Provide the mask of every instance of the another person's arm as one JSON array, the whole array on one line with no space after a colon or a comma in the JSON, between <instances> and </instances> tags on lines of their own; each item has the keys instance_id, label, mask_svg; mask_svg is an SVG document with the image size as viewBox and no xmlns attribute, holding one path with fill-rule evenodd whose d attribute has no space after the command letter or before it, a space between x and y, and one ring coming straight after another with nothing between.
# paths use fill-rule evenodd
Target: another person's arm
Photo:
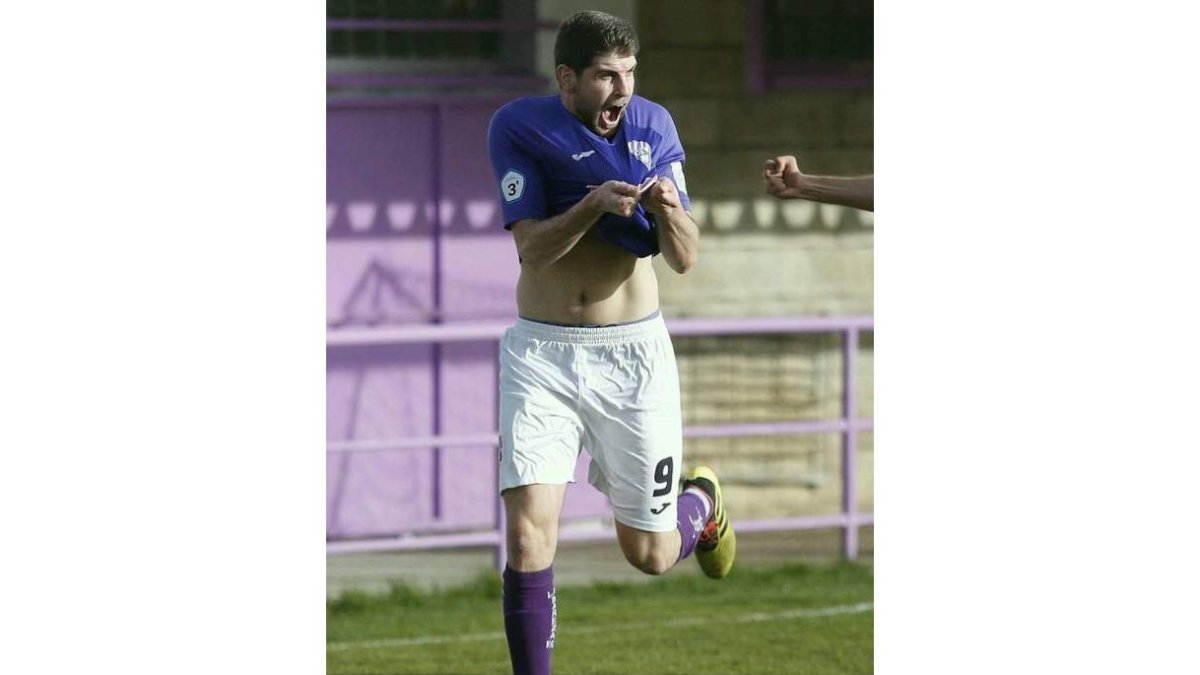
<instances>
[{"instance_id":1,"label":"another person's arm","mask_svg":"<svg viewBox=\"0 0 1200 675\"><path fill-rule=\"evenodd\" d=\"M788 155L769 160L765 163L762 174L767 193L781 199L803 199L816 202L841 205L873 212L873 175L852 177L818 176L806 175L800 171L795 157Z\"/></svg>"}]
</instances>

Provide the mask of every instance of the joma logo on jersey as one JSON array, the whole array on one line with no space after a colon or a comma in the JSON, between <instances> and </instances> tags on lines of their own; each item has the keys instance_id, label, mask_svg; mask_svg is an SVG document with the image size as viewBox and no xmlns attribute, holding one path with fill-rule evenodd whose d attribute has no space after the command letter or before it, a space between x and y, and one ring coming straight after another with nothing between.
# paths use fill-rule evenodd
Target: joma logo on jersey
<instances>
[{"instance_id":1,"label":"joma logo on jersey","mask_svg":"<svg viewBox=\"0 0 1200 675\"><path fill-rule=\"evenodd\" d=\"M627 145L629 152L645 165L647 169L652 169L651 148L649 143L645 141L629 141Z\"/></svg>"}]
</instances>

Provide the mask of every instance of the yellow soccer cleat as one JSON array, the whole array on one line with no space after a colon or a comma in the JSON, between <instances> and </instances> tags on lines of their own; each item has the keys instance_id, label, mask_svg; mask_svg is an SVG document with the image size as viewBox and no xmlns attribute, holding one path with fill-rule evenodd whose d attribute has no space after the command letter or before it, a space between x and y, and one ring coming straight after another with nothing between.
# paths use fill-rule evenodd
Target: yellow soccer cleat
<instances>
[{"instance_id":1,"label":"yellow soccer cleat","mask_svg":"<svg viewBox=\"0 0 1200 675\"><path fill-rule=\"evenodd\" d=\"M695 556L704 574L710 578L719 579L728 575L733 566L736 549L736 539L734 530L730 523L724 503L718 478L713 470L705 466L697 466L687 476L684 482L684 489L691 485L695 485L709 495L713 503L713 512L706 524L696 545Z\"/></svg>"}]
</instances>

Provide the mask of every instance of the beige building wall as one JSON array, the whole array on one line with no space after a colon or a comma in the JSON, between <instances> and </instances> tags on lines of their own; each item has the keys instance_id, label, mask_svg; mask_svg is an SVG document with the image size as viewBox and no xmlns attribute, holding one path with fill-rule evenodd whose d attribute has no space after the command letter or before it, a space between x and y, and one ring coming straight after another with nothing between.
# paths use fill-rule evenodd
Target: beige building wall
<instances>
[{"instance_id":1,"label":"beige building wall","mask_svg":"<svg viewBox=\"0 0 1200 675\"><path fill-rule=\"evenodd\" d=\"M658 261L663 310L668 317L703 316L838 315L873 314L873 214L803 202L780 202L764 195L759 175L765 159L781 154L796 154L805 172L848 175L873 173L873 95L871 91L781 91L749 96L745 79L748 3L725 0L643 0L637 3L635 21L641 41L638 92L670 109L687 154L687 186L702 233L701 261L687 276L676 275ZM840 413L842 362L837 335L677 339L687 424L833 418ZM689 440L685 447L687 465L703 462L715 465L727 483L732 514L752 518L837 512L840 507L840 436L828 435ZM858 403L861 417L873 416L873 335L860 337ZM860 509L873 508L873 434L859 436Z\"/></svg>"}]
</instances>

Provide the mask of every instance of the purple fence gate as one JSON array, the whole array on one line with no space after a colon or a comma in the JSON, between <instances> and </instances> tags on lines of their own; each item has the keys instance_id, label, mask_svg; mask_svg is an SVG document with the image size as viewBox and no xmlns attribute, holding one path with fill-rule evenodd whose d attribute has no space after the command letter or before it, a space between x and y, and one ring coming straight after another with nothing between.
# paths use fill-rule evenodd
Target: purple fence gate
<instances>
[{"instance_id":1,"label":"purple fence gate","mask_svg":"<svg viewBox=\"0 0 1200 675\"><path fill-rule=\"evenodd\" d=\"M873 524L873 514L857 511L857 433L873 430L873 420L857 418L856 395L858 334L874 330L872 317L840 317L836 318L784 317L756 319L687 319L667 321L672 336L749 335L830 332L842 334L843 400L839 419L685 426L684 437L739 437L782 434L839 433L842 438L842 509L835 514L739 521L739 531L822 528L837 527L843 532L843 554L851 560L858 555L857 532L860 526ZM331 553L388 550L408 550L485 545L494 547L497 568L502 570L505 560L503 506L495 493L496 477L495 449L498 432L494 425L471 432L421 435L398 438L358 438L327 442L327 451L330 457L386 452L426 452L435 447L474 447L476 464L491 464L490 523L486 529L457 533L406 531L385 539L328 542L327 549ZM438 344L486 343L493 354L490 378L475 384L496 391L498 368L494 350L509 321L485 321L433 326L420 326L331 332L326 339L331 347L395 346ZM587 453L583 454L576 469L576 483L568 489L567 503L575 507L564 509L564 518L607 514L607 506L586 482ZM562 532L563 541L613 538L613 533Z\"/></svg>"}]
</instances>

